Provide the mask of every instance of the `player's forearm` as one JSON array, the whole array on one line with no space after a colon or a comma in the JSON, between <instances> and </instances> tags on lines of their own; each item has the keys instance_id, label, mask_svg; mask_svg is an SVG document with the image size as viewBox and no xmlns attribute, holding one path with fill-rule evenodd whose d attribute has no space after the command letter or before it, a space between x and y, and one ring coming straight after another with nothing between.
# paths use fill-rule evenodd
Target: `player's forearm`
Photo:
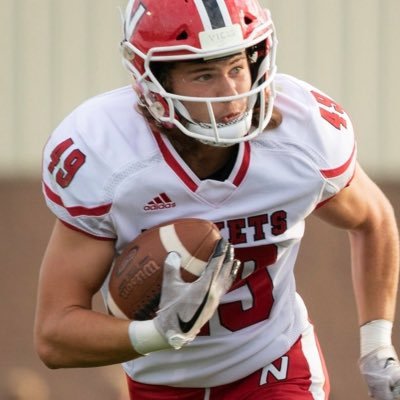
<instances>
[{"instance_id":1,"label":"player's forearm","mask_svg":"<svg viewBox=\"0 0 400 400\"><path fill-rule=\"evenodd\" d=\"M398 232L394 216L389 203L387 203L385 209L381 209L377 216L356 230L350 231L350 236L352 259L353 282L359 316L360 325L372 320L381 319L393 320L394 316L398 283L399 261L399 245Z\"/></svg>"},{"instance_id":2,"label":"player's forearm","mask_svg":"<svg viewBox=\"0 0 400 400\"><path fill-rule=\"evenodd\" d=\"M60 318L49 318L36 327L35 338L37 352L44 363L50 368L90 367L115 364L133 359L139 356L133 349L128 334L128 328L130 321L120 320L103 314L80 308L74 308Z\"/></svg>"}]
</instances>

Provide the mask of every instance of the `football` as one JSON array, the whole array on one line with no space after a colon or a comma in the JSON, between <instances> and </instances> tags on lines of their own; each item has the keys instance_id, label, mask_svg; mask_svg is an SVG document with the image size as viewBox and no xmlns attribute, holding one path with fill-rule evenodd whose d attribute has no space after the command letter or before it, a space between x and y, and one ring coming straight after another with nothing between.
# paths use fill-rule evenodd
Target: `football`
<instances>
[{"instance_id":1,"label":"football","mask_svg":"<svg viewBox=\"0 0 400 400\"><path fill-rule=\"evenodd\" d=\"M163 273L164 260L169 252L175 251L181 255L181 279L186 282L192 282L200 276L212 254L221 236L218 227L210 221L192 218L185 218L172 221L146 230L128 244L116 259L112 267L108 284L107 308L109 313L117 317L135 320L146 320L154 318L159 304Z\"/></svg>"}]
</instances>

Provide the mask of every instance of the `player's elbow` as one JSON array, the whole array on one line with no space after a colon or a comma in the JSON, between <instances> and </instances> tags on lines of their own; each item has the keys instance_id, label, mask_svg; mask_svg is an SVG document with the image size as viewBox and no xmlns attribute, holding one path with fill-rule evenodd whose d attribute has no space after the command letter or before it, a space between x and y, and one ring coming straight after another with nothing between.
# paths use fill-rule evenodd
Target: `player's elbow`
<instances>
[{"instance_id":1,"label":"player's elbow","mask_svg":"<svg viewBox=\"0 0 400 400\"><path fill-rule=\"evenodd\" d=\"M51 347L43 343L37 343L35 347L36 347L36 351L40 359L48 368L53 369L61 368L62 366L57 363L55 358Z\"/></svg>"},{"instance_id":2,"label":"player's elbow","mask_svg":"<svg viewBox=\"0 0 400 400\"><path fill-rule=\"evenodd\" d=\"M58 355L59 351L53 340L51 338L52 334L50 332L46 332L40 328L35 328L34 339L34 344L35 350L37 354L40 359L48 368L53 369L62 368L63 366Z\"/></svg>"},{"instance_id":3,"label":"player's elbow","mask_svg":"<svg viewBox=\"0 0 400 400\"><path fill-rule=\"evenodd\" d=\"M61 368L61 366L57 364L52 356L52 354L49 350L49 349L42 346L43 347L37 348L37 353L40 359L44 364L44 365L50 369L56 369Z\"/></svg>"},{"instance_id":4,"label":"player's elbow","mask_svg":"<svg viewBox=\"0 0 400 400\"><path fill-rule=\"evenodd\" d=\"M376 233L380 235L385 232L385 235L390 234L391 236L395 235L397 229L396 226L396 219L393 206L386 197L382 194L381 198L375 202L375 206L370 208L363 221L356 227L352 230L355 234L359 233L364 234Z\"/></svg>"}]
</instances>

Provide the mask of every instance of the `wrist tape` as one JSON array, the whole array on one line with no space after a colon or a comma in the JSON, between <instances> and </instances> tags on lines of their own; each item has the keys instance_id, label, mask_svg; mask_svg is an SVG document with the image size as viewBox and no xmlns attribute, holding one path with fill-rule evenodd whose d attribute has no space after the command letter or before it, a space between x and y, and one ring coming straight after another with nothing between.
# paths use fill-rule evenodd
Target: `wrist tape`
<instances>
[{"instance_id":1,"label":"wrist tape","mask_svg":"<svg viewBox=\"0 0 400 400\"><path fill-rule=\"evenodd\" d=\"M368 323L360 327L360 352L362 357L381 347L393 345L391 339L393 323L390 321L381 319L383 320L375 320Z\"/></svg>"},{"instance_id":2,"label":"wrist tape","mask_svg":"<svg viewBox=\"0 0 400 400\"><path fill-rule=\"evenodd\" d=\"M132 345L136 352L145 355L149 353L154 351L167 349L171 347L163 336L159 332L155 326L153 320L149 320L145 321L132 321L129 325L128 331L130 340Z\"/></svg>"}]
</instances>

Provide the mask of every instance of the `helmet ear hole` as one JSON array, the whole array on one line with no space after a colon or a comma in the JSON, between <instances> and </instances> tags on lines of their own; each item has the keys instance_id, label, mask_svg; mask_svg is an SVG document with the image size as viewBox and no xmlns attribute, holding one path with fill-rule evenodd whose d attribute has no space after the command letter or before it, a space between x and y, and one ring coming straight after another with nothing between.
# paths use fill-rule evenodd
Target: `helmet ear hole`
<instances>
[{"instance_id":1,"label":"helmet ear hole","mask_svg":"<svg viewBox=\"0 0 400 400\"><path fill-rule=\"evenodd\" d=\"M189 35L188 35L187 31L182 31L176 38L177 41L182 40L187 40Z\"/></svg>"},{"instance_id":2,"label":"helmet ear hole","mask_svg":"<svg viewBox=\"0 0 400 400\"><path fill-rule=\"evenodd\" d=\"M249 25L253 23L254 20L255 19L248 16L245 16L244 19L244 23L247 25Z\"/></svg>"}]
</instances>

